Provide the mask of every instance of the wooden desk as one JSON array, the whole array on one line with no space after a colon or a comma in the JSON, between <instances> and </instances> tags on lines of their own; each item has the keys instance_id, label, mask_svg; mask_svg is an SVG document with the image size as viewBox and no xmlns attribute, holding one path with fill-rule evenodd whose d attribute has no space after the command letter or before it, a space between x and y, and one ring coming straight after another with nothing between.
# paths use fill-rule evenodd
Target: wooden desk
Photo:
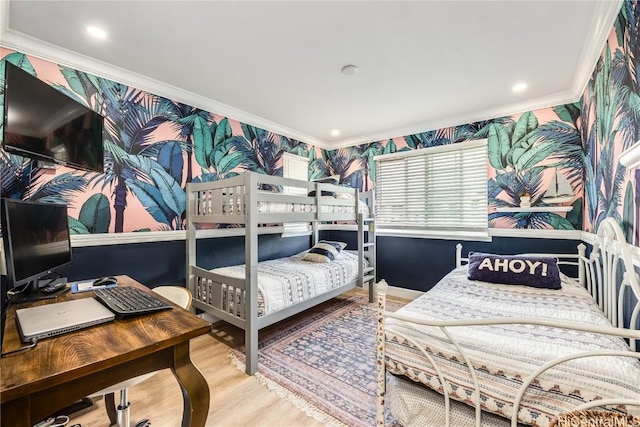
<instances>
[{"instance_id":1,"label":"wooden desk","mask_svg":"<svg viewBox=\"0 0 640 427\"><path fill-rule=\"evenodd\" d=\"M176 308L154 314L135 316L107 323L40 341L36 348L0 358L0 376L1 424L5 426L31 426L47 416L92 393L127 379L146 373L167 368L171 369L180 385L184 400L183 426L205 426L209 405L209 390L206 380L189 359L189 339L210 332L210 324L187 310ZM15 310L26 305L11 306L6 318L3 353L22 347L18 334L15 317ZM69 292L54 300L40 301L34 304L44 304L94 296L92 292L73 294ZM118 276L120 286L133 286L148 289L129 277ZM105 411L105 423L109 419Z\"/></svg>"}]
</instances>

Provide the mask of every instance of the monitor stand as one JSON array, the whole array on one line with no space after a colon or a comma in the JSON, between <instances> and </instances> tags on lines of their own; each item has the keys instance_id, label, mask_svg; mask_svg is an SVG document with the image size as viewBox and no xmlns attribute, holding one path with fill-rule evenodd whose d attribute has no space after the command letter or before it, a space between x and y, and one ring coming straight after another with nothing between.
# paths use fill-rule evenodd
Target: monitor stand
<instances>
[{"instance_id":1,"label":"monitor stand","mask_svg":"<svg viewBox=\"0 0 640 427\"><path fill-rule=\"evenodd\" d=\"M31 282L24 291L14 296L11 301L12 304L26 302L55 298L70 290L70 288L67 284L67 277L58 277L51 279L37 279Z\"/></svg>"}]
</instances>

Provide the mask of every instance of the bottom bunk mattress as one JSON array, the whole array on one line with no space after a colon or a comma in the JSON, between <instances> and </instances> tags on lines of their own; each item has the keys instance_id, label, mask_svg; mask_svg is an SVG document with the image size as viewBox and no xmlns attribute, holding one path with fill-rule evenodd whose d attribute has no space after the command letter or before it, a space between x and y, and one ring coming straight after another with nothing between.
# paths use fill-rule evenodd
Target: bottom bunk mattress
<instances>
[{"instance_id":1,"label":"bottom bunk mattress","mask_svg":"<svg viewBox=\"0 0 640 427\"><path fill-rule=\"evenodd\" d=\"M358 255L345 251L340 251L332 262L313 262L302 260L306 251L293 256L266 261L258 263L257 275L258 289L258 317L267 315L351 283L357 280L358 274ZM245 265L232 266L217 268L211 271L222 275L241 279L245 279ZM238 305L237 310L241 310L240 304L236 302L241 300L239 292L231 292L235 297L232 302ZM227 289L224 294L228 294Z\"/></svg>"},{"instance_id":2,"label":"bottom bunk mattress","mask_svg":"<svg viewBox=\"0 0 640 427\"><path fill-rule=\"evenodd\" d=\"M545 363L560 356L595 350L630 350L623 339L599 334L532 325L511 324L503 325L447 328L466 353L475 369L480 387L481 409L510 418L513 411L513 403L523 380ZM396 313L423 319L444 320L503 317L535 317L548 320L566 321L605 326L610 324L587 291L574 280L562 275L561 289L555 290L474 281L467 278L467 266L462 266L449 273L431 290L401 309ZM524 395L518 414L518 420L527 424L545 426L559 413L572 411L579 404L597 399L616 398L637 399L640 394L640 361L626 357L602 357L598 356L570 361L551 369L537 378ZM460 354L445 335L437 328L411 324L395 319L387 319L385 327L385 349L387 370L396 375L400 375L439 391L443 390L431 362L418 349L415 344L425 349L438 365L448 380L447 390L452 398L473 405L473 382L469 370ZM409 337L416 342L411 342L401 335Z\"/></svg>"}]
</instances>

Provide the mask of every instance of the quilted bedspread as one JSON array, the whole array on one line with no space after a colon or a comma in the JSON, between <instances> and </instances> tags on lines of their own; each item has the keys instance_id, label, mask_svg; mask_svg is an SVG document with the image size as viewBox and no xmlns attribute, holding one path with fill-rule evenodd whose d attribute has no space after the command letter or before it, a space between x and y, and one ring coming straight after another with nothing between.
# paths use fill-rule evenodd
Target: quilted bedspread
<instances>
[{"instance_id":1,"label":"quilted bedspread","mask_svg":"<svg viewBox=\"0 0 640 427\"><path fill-rule=\"evenodd\" d=\"M341 251L333 262L325 263L317 263L302 260L303 253L289 257L260 262L258 266L258 316L266 315L309 299L349 283L357 279L358 271L358 256L352 253ZM245 278L245 265L239 265L219 268L212 270L217 273L236 278Z\"/></svg>"},{"instance_id":2,"label":"quilted bedspread","mask_svg":"<svg viewBox=\"0 0 640 427\"><path fill-rule=\"evenodd\" d=\"M459 327L449 329L464 349L476 369L480 385L482 409L508 417L512 414L514 400L524 377L549 360L572 353L602 349L630 350L623 339L598 334L531 325L499 325L493 326ZM576 281L563 276L561 290L538 289L530 287L496 284L467 280L467 266L461 266L450 273L432 289L397 312L403 314L425 319L444 320L501 317L535 317L550 320L570 321L596 325L609 325L607 319L588 293ZM591 400L623 397L637 399L640 394L640 360L624 357L599 356L567 362L541 375L525 393L518 415L519 421L527 424L545 426L559 413L572 410L575 406ZM410 324L394 319L387 319L385 328L387 367L391 373L404 376L438 390L442 390L432 365L411 343L396 334L402 333L414 338L431 355L451 382L448 388L452 398L473 404L473 385L470 374L459 353L439 329Z\"/></svg>"}]
</instances>

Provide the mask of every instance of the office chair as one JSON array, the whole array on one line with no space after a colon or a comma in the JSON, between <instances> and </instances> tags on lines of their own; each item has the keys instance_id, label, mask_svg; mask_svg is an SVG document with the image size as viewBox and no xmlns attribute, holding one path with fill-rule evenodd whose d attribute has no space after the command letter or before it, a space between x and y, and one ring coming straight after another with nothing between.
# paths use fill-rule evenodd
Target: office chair
<instances>
[{"instance_id":1,"label":"office chair","mask_svg":"<svg viewBox=\"0 0 640 427\"><path fill-rule=\"evenodd\" d=\"M128 389L146 380L156 374L156 372L147 373L124 381L99 391L88 396L90 398L104 396L105 405L111 425L115 425L119 427L130 427L130 403L128 400ZM159 286L152 290L179 306L186 309L190 308L192 300L191 292L187 288L176 286ZM115 394L117 391L120 395L120 402L118 406L115 405Z\"/></svg>"}]
</instances>

